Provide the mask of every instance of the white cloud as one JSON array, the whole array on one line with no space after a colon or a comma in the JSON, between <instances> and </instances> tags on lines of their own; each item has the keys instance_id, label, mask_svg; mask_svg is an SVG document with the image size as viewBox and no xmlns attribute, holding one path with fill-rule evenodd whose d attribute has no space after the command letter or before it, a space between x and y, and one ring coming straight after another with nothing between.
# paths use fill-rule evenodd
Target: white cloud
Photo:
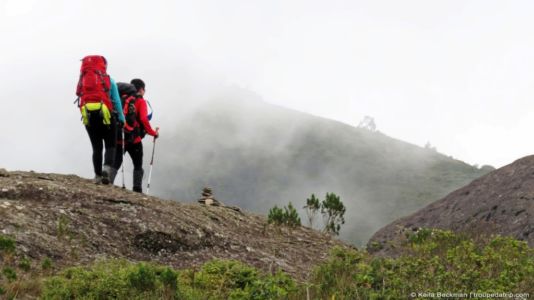
<instances>
[{"instance_id":1,"label":"white cloud","mask_svg":"<svg viewBox=\"0 0 534 300\"><path fill-rule=\"evenodd\" d=\"M33 128L46 108L42 101L51 101L63 115L73 112L70 106L80 58L88 53L100 53L109 57L111 74L121 80L139 76L149 79L154 103L169 111L173 105L186 105L188 95L208 95L220 84L236 84L256 91L269 102L354 124L366 115L375 117L379 131L423 146L428 140L441 151L472 163L502 165L530 152L533 145L524 142L534 124L532 120L534 92L534 20L530 16L534 3L529 1L339 1L164 1L37 1L5 0L0 3L2 10L0 21L0 53L2 94L11 115L0 120L3 141L10 141L8 145L25 142L5 136L10 123L25 119L20 129ZM14 146L0 149L0 159L18 155ZM53 119L46 126L61 128L61 122ZM28 103L29 109L22 110L17 103ZM169 87L179 80L179 89ZM163 94L168 90L174 90L172 95ZM32 107L44 107L39 112Z\"/></svg>"},{"instance_id":2,"label":"white cloud","mask_svg":"<svg viewBox=\"0 0 534 300\"><path fill-rule=\"evenodd\" d=\"M37 0L4 0L3 7L3 12L4 17L18 17L23 16L29 14L32 10L36 1Z\"/></svg>"}]
</instances>

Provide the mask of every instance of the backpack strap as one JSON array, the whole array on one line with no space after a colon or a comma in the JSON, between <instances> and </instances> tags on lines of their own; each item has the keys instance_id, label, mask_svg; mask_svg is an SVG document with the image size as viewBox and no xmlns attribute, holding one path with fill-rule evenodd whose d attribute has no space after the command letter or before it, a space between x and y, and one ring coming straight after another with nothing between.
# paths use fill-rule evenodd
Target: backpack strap
<instances>
[{"instance_id":1,"label":"backpack strap","mask_svg":"<svg viewBox=\"0 0 534 300\"><path fill-rule=\"evenodd\" d=\"M137 113L136 111L136 116L132 117L130 110L130 106L133 105L135 106L135 102L137 98L134 96L130 96L125 99L123 107L123 113L125 117L125 121L124 126L126 130L130 132L134 130L135 124L136 122L137 124Z\"/></svg>"},{"instance_id":2,"label":"backpack strap","mask_svg":"<svg viewBox=\"0 0 534 300\"><path fill-rule=\"evenodd\" d=\"M82 78L84 74L84 71L80 72L80 74L79 79L77 87L76 94L78 97L78 98L82 96Z\"/></svg>"},{"instance_id":3,"label":"backpack strap","mask_svg":"<svg viewBox=\"0 0 534 300\"><path fill-rule=\"evenodd\" d=\"M102 85L104 88L104 92L108 93L110 91L110 87L108 87L108 85L105 79L107 77L110 84L111 86L110 76L104 73L99 70L98 69L97 73L99 76L101 80Z\"/></svg>"}]
</instances>

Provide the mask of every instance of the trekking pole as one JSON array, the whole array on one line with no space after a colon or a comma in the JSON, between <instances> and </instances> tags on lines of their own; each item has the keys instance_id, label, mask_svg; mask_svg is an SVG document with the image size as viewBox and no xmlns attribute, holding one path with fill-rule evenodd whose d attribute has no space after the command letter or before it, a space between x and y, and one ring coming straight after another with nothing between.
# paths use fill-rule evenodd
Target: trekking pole
<instances>
[{"instance_id":1,"label":"trekking pole","mask_svg":"<svg viewBox=\"0 0 534 300\"><path fill-rule=\"evenodd\" d=\"M125 154L125 138L124 129L121 129L122 135L122 144L121 142L122 146L122 189L125 189L125 177L124 166L125 162L124 158Z\"/></svg>"},{"instance_id":2,"label":"trekking pole","mask_svg":"<svg viewBox=\"0 0 534 300\"><path fill-rule=\"evenodd\" d=\"M154 137L153 142L153 147L151 159L150 166L148 181L147 188L147 195L149 194L151 178L153 167L154 157L156 142L156 137ZM159 127L156 128L156 134L159 130Z\"/></svg>"}]
</instances>

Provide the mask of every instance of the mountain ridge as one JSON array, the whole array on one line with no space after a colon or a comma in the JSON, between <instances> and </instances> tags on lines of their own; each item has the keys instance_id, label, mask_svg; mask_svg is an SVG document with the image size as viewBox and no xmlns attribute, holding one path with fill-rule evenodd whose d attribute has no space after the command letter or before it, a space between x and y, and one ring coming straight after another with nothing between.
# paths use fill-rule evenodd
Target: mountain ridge
<instances>
[{"instance_id":1,"label":"mountain ridge","mask_svg":"<svg viewBox=\"0 0 534 300\"><path fill-rule=\"evenodd\" d=\"M345 123L270 104L265 101L250 99L250 95L229 95L222 97L228 101L205 103L193 113L178 119L177 129L169 134L170 138L159 141L158 163L163 160L153 178L158 186L158 195L165 197L180 194L180 198L192 201L202 186L214 187L222 200L258 213L265 213L275 205L286 205L290 201L298 207L304 206L306 199L313 193L321 197L330 191L338 194L347 207L347 222L341 232L341 238L357 244L365 244L372 233L393 220L410 213L487 173L491 168L477 168L442 154L388 136L383 133L355 127Z\"/></svg>"}]
</instances>

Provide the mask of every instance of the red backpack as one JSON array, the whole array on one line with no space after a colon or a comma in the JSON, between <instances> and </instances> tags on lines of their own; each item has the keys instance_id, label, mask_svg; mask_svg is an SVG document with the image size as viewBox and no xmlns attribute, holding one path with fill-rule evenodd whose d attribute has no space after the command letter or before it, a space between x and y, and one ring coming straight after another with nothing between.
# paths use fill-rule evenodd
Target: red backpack
<instances>
[{"instance_id":1,"label":"red backpack","mask_svg":"<svg viewBox=\"0 0 534 300\"><path fill-rule=\"evenodd\" d=\"M142 139L147 134L142 125L139 121L138 114L136 107L136 104L140 97L136 95L134 96L130 96L125 99L123 107L124 111L123 111L125 118L124 130L125 134L125 139L127 143L132 143L139 137Z\"/></svg>"},{"instance_id":2,"label":"red backpack","mask_svg":"<svg viewBox=\"0 0 534 300\"><path fill-rule=\"evenodd\" d=\"M113 106L109 94L111 86L110 77L106 72L107 66L107 61L103 56L97 55L83 57L80 72L79 81L77 87L76 94L79 98L79 107L81 108L88 103L101 103L105 104L109 111L113 111Z\"/></svg>"}]
</instances>

